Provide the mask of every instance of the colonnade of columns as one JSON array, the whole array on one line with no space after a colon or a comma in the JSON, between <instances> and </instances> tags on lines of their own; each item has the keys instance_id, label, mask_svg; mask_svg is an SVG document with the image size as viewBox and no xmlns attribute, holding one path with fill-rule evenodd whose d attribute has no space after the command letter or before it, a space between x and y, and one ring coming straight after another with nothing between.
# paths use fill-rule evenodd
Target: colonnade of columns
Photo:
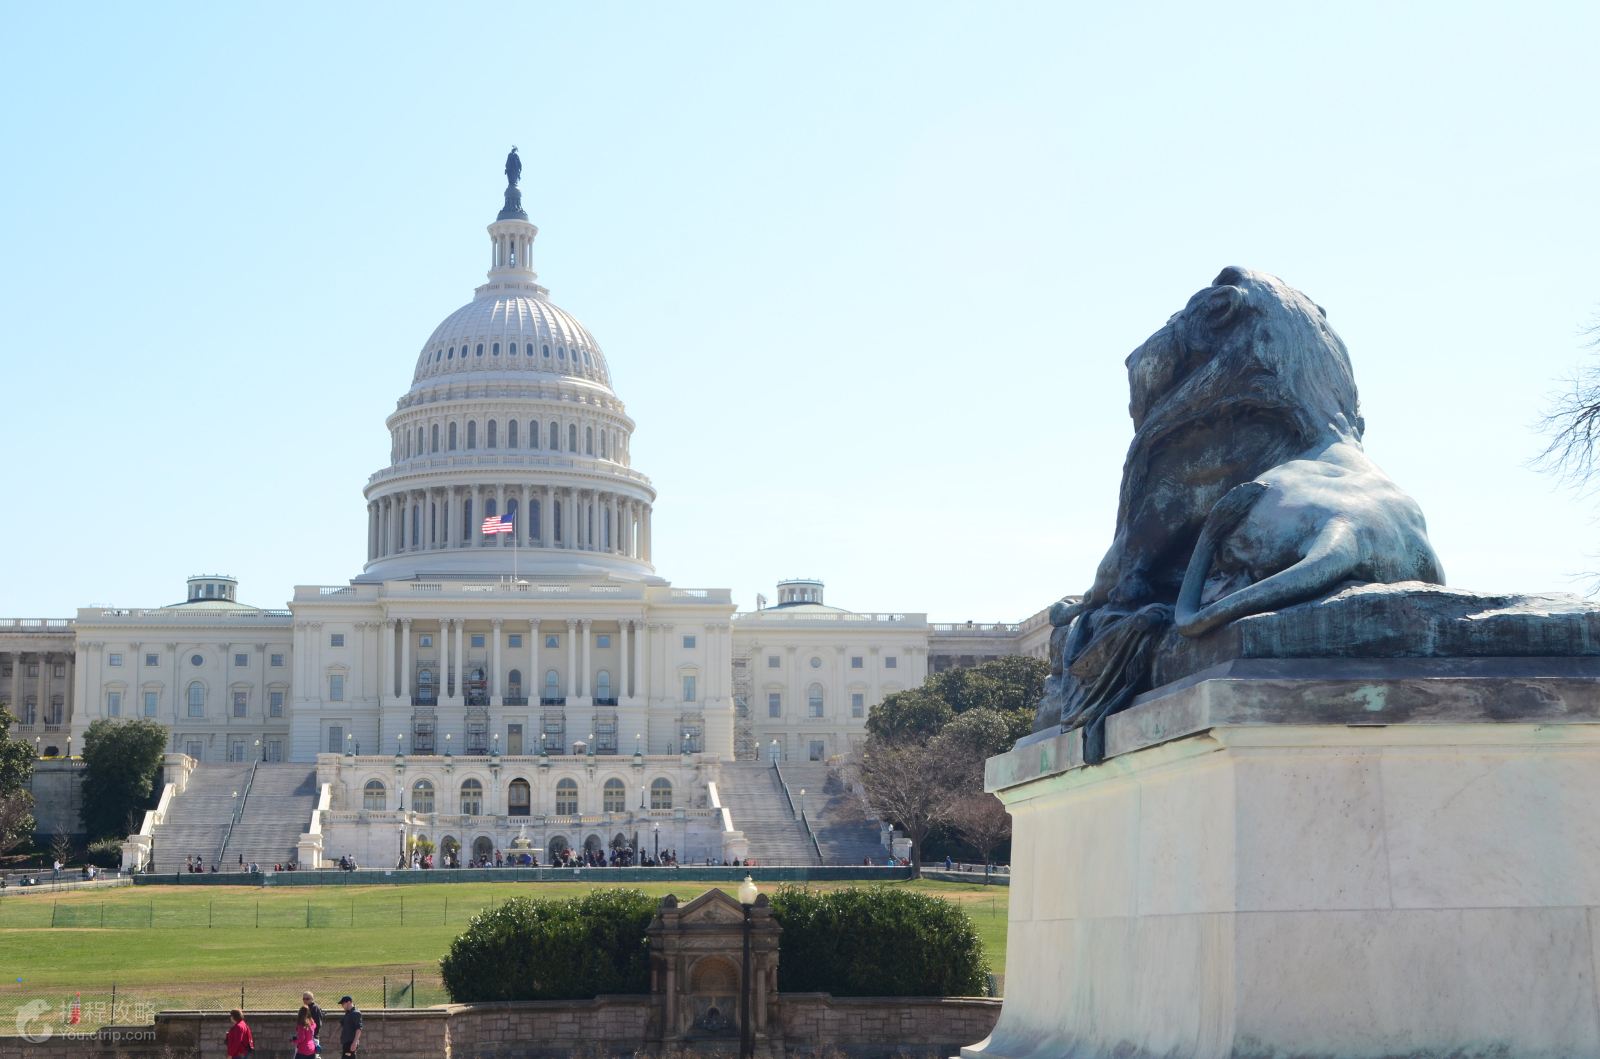
<instances>
[{"instance_id":1,"label":"colonnade of columns","mask_svg":"<svg viewBox=\"0 0 1600 1059\"><path fill-rule=\"evenodd\" d=\"M403 553L459 548L524 546L581 550L651 561L651 506L641 499L601 489L521 484L447 486L404 490L369 501L368 561ZM485 535L482 531L485 517L512 514L515 534Z\"/></svg>"},{"instance_id":2,"label":"colonnade of columns","mask_svg":"<svg viewBox=\"0 0 1600 1059\"><path fill-rule=\"evenodd\" d=\"M39 726L51 729L69 724L72 704L74 679L74 657L71 653L15 650L0 653L0 672L9 669L9 679L0 684L0 695L20 727L29 728ZM63 676L57 677L53 672L58 665L63 667ZM35 673L28 674L29 667L36 667Z\"/></svg>"},{"instance_id":3,"label":"colonnade of columns","mask_svg":"<svg viewBox=\"0 0 1600 1059\"><path fill-rule=\"evenodd\" d=\"M594 698L597 668L592 651L595 630L591 619L569 618L552 621L537 618L473 620L475 632L487 636L483 648L471 648L466 618L421 619L405 618L384 620L380 648L383 699L425 706L426 691L415 686L412 650L419 635L430 634L435 638L431 649L437 651L437 675L430 687L439 706L465 706L469 674L480 667L485 670L485 691L489 707L503 706L507 696L540 699ZM617 626L615 650L616 679L608 697L620 700L649 697L650 680L641 660L644 647L643 622L627 619L604 624ZM564 639L565 666L553 667L544 636L559 629ZM522 684L515 696L506 689L510 670L525 670ZM511 633L522 635L521 648L506 647L505 640ZM557 673L557 683L551 686L545 674ZM480 657L468 658L471 650L485 652Z\"/></svg>"}]
</instances>

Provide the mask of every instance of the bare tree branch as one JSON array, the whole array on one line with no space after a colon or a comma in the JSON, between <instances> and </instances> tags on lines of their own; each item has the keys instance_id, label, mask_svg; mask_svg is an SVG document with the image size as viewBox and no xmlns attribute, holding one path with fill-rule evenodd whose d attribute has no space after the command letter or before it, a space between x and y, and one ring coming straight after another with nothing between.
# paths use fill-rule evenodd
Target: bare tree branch
<instances>
[{"instance_id":1,"label":"bare tree branch","mask_svg":"<svg viewBox=\"0 0 1600 1059\"><path fill-rule=\"evenodd\" d=\"M1552 409L1541 418L1541 429L1551 437L1548 445L1534 461L1580 488L1587 488L1595 483L1600 467L1596 457L1600 444L1600 364L1589 364L1576 371L1566 382L1564 392L1553 399ZM1600 323L1587 329L1585 333L1591 336L1590 345L1600 348Z\"/></svg>"}]
</instances>

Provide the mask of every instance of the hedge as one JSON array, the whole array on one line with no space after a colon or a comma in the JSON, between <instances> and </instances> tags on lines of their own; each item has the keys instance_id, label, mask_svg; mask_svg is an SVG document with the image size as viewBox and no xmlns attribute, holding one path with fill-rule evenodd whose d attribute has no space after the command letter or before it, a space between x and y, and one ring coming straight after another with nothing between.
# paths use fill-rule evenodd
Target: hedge
<instances>
[{"instance_id":1,"label":"hedge","mask_svg":"<svg viewBox=\"0 0 1600 1059\"><path fill-rule=\"evenodd\" d=\"M635 888L595 890L583 898L559 900L514 898L475 916L441 961L442 982L453 1002L578 999L604 994L647 994L649 983L646 931L658 902Z\"/></svg>"},{"instance_id":2,"label":"hedge","mask_svg":"<svg viewBox=\"0 0 1600 1059\"><path fill-rule=\"evenodd\" d=\"M783 929L780 941L779 992L826 992L838 996L977 996L986 993L988 967L975 927L964 911L946 900L912 891L888 887L853 888L822 891L783 886L771 897L773 915Z\"/></svg>"}]
</instances>

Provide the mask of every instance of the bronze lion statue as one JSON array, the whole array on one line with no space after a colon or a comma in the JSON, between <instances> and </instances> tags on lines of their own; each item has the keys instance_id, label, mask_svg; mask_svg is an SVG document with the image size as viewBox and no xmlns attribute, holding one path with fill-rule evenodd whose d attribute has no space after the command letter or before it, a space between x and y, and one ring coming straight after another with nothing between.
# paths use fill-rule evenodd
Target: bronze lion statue
<instances>
[{"instance_id":1,"label":"bronze lion statue","mask_svg":"<svg viewBox=\"0 0 1600 1059\"><path fill-rule=\"evenodd\" d=\"M1272 275L1229 267L1126 358L1134 436L1125 458L1115 534L1085 597L1052 608L1051 673L1034 727L1087 727L1086 759L1096 760L1102 722L1148 688L1151 652L1175 624L1186 635L1199 635L1238 617L1317 597L1348 580L1443 582L1418 508L1364 456L1360 441L1364 427L1348 353L1319 306Z\"/></svg>"}]
</instances>

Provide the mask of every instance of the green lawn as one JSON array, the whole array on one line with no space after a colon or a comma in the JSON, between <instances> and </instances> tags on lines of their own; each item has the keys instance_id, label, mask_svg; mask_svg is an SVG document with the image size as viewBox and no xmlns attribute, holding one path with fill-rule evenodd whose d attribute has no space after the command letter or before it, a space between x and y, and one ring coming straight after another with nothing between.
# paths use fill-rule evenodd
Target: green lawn
<instances>
[{"instance_id":1,"label":"green lawn","mask_svg":"<svg viewBox=\"0 0 1600 1059\"><path fill-rule=\"evenodd\" d=\"M501 883L313 888L138 887L56 895L15 893L0 898L0 992L10 993L14 1006L39 997L60 1005L80 995L85 1026L113 1020L112 991L115 987L115 1021L148 1021L150 1011L161 1008L226 1008L241 1004L248 1008L290 1008L306 987L331 1000L348 991L364 1007L425 1005L444 1001L437 962L476 911L513 896L566 897L588 892L592 882L524 884ZM974 919L994 972L1004 971L1007 888L921 881L861 884L912 887L959 903ZM712 887L710 883L631 883L656 898L671 893L687 900Z\"/></svg>"}]
</instances>

